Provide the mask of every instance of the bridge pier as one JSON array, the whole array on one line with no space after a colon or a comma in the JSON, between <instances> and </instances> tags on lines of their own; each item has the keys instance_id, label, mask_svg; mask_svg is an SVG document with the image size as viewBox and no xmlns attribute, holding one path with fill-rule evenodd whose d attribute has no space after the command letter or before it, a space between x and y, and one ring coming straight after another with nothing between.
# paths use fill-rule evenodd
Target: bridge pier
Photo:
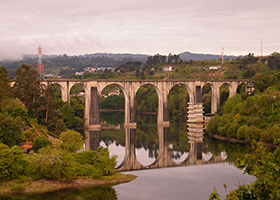
<instances>
[{"instance_id":1,"label":"bridge pier","mask_svg":"<svg viewBox=\"0 0 280 200\"><path fill-rule=\"evenodd\" d=\"M122 163L116 170L117 171L123 171L138 170L142 168L142 166L138 160L137 159L135 150L136 136L136 129L125 128L125 157Z\"/></svg>"},{"instance_id":2,"label":"bridge pier","mask_svg":"<svg viewBox=\"0 0 280 200\"><path fill-rule=\"evenodd\" d=\"M91 87L90 94L90 106L89 111L88 126L85 126L86 131L84 132L86 133L85 136L86 149L89 150L95 150L99 147L100 141L100 128L99 107L99 97L97 89L97 87Z\"/></svg>"},{"instance_id":3,"label":"bridge pier","mask_svg":"<svg viewBox=\"0 0 280 200\"><path fill-rule=\"evenodd\" d=\"M160 126L159 124L158 129L159 149L159 153L157 158L155 164L151 166L151 168L155 168L170 167L174 166L175 163L174 162L171 158L169 154L168 147L169 129L169 127Z\"/></svg>"}]
</instances>

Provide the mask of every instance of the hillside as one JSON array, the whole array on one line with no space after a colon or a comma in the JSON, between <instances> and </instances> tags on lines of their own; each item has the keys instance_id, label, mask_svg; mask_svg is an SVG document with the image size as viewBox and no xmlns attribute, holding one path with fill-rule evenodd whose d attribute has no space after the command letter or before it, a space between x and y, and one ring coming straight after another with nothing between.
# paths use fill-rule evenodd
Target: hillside
<instances>
[{"instance_id":1,"label":"hillside","mask_svg":"<svg viewBox=\"0 0 280 200\"><path fill-rule=\"evenodd\" d=\"M137 54L125 54L115 53L117 54L109 53L96 53L92 54L88 54L75 56L61 55L43 55L43 59L44 69L46 74L54 74L66 75L66 77L70 77L70 75L76 72L85 70L83 68L91 67L95 68L102 67L116 68L129 61L138 61L144 64L147 62L148 57L152 57L151 55ZM0 66L4 65L9 72L10 76L15 76L15 70L23 63L33 65L34 69L36 67L38 60L38 55L24 55L22 60L0 60ZM177 55L183 61L194 60L192 61L212 60L221 60L221 55L204 54L200 54L185 52ZM235 59L235 56L224 56L224 59ZM168 55L164 57L168 60Z\"/></svg>"}]
</instances>

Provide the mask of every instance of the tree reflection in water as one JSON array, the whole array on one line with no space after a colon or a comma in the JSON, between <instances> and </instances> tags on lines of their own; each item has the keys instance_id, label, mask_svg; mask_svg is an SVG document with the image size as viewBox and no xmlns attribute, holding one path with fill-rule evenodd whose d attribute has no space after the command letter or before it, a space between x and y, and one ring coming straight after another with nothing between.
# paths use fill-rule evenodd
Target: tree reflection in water
<instances>
[{"instance_id":1,"label":"tree reflection in water","mask_svg":"<svg viewBox=\"0 0 280 200\"><path fill-rule=\"evenodd\" d=\"M59 200L63 199L72 200L82 199L101 200L118 200L117 195L115 189L111 187L92 187L94 188L75 189L59 190L61 191L43 193L25 194L12 194L4 196L0 196L0 200L14 200L18 199L25 200L36 200L40 199L45 200Z\"/></svg>"}]
</instances>

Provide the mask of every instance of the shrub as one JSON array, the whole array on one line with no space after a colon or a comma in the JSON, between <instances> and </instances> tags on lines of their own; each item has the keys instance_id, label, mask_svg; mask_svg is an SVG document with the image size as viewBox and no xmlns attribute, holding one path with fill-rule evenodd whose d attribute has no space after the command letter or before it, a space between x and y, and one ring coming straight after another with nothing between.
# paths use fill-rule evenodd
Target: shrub
<instances>
[{"instance_id":1,"label":"shrub","mask_svg":"<svg viewBox=\"0 0 280 200\"><path fill-rule=\"evenodd\" d=\"M102 172L99 174L104 175L110 175L114 173L114 169L116 166L116 157L115 155L110 158L108 148L98 147L99 148L95 151L84 151L80 153L75 155L75 160L82 165L92 165L96 170Z\"/></svg>"},{"instance_id":2,"label":"shrub","mask_svg":"<svg viewBox=\"0 0 280 200\"><path fill-rule=\"evenodd\" d=\"M10 148L2 143L0 143L0 172L1 170L0 177L0 181L3 181L17 178L22 175L24 175L27 166L27 162L25 160L25 155L23 151L19 147L15 146L11 148Z\"/></svg>"},{"instance_id":3,"label":"shrub","mask_svg":"<svg viewBox=\"0 0 280 200\"><path fill-rule=\"evenodd\" d=\"M69 162L71 158L71 156L69 152L47 146L40 149L39 148L38 154L32 154L30 160L31 160L30 173L32 175L36 178L44 178L52 180L57 180L71 178L75 177L75 175L71 174L72 170L67 170L67 167L69 167Z\"/></svg>"},{"instance_id":4,"label":"shrub","mask_svg":"<svg viewBox=\"0 0 280 200\"><path fill-rule=\"evenodd\" d=\"M37 137L35 140L34 145L33 143L33 148L32 148L34 152L38 152L39 149L43 147L50 146L52 145L51 140L50 142L46 136L39 136L41 137Z\"/></svg>"},{"instance_id":5,"label":"shrub","mask_svg":"<svg viewBox=\"0 0 280 200\"><path fill-rule=\"evenodd\" d=\"M248 127L247 125L243 125L239 127L237 131L236 137L238 138L236 139L241 139L241 140L245 139L245 137Z\"/></svg>"},{"instance_id":6,"label":"shrub","mask_svg":"<svg viewBox=\"0 0 280 200\"><path fill-rule=\"evenodd\" d=\"M82 135L80 133L73 130L68 130L66 131L61 133L60 138L60 139L62 143L60 145L61 148L72 152L75 152L81 149L82 149L84 141Z\"/></svg>"}]
</instances>

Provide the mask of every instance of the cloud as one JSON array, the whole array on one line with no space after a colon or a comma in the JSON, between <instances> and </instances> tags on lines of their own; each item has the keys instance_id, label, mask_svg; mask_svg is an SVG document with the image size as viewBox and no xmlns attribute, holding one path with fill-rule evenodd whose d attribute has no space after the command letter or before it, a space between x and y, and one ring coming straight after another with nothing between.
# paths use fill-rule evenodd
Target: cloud
<instances>
[{"instance_id":1,"label":"cloud","mask_svg":"<svg viewBox=\"0 0 280 200\"><path fill-rule=\"evenodd\" d=\"M3 17L0 21L1 26L0 53L5 52L10 55L19 54L22 49L29 53L33 53L40 43L49 54L49 49L55 49L53 53L81 54L99 52L123 52L152 54L159 52L166 54L170 52L177 53L187 51L209 53L220 53L223 45L228 54L246 54L251 52L260 53L260 40L263 39L265 53L269 54L278 49L280 40L279 35L280 14L278 10L280 2L272 0L263 1L257 0L253 1L249 0L224 1L218 0L211 1L203 0L152 0L144 0L140 1L130 0L102 1L90 0L75 1L71 0L53 0L43 1L27 0L23 2L18 0L8 1L0 0L1 5L0 10Z\"/></svg>"}]
</instances>

